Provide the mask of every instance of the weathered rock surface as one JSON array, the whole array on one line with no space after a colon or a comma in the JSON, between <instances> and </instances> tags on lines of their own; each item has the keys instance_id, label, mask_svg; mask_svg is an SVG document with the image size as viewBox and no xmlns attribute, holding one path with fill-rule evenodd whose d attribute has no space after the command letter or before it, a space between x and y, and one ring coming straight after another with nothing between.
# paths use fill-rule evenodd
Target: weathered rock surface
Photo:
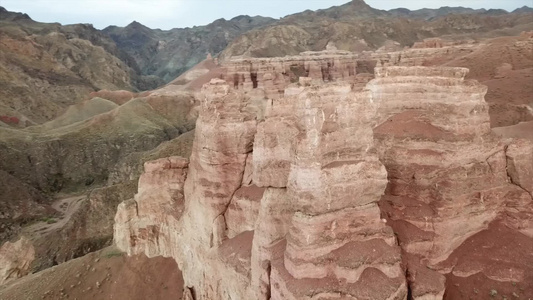
<instances>
[{"instance_id":1,"label":"weathered rock surface","mask_svg":"<svg viewBox=\"0 0 533 300\"><path fill-rule=\"evenodd\" d=\"M275 94L269 95L267 85L245 85L214 79L203 87L192 153L189 164L183 159L169 158L183 163L176 164L160 160L145 164L136 199L120 204L115 226L115 243L127 253L174 257L183 272L186 289L197 299L380 299L407 299L409 291L414 299L449 299L458 292L448 281L467 284L472 276L484 276L499 284L511 280L526 287L532 267L514 261L499 264L504 244L490 246L497 254L486 264L468 265L468 260L479 261L468 242L488 232L499 232L502 225L527 246L533 238L532 160L533 147L528 140L501 139L491 132L488 104L483 100L488 88L472 80L466 80L467 68L393 67L375 67L375 77L363 88L347 77L336 75L335 79L298 78L298 83L282 82ZM286 67L273 60L274 68L278 72ZM476 247L488 247L490 241L480 240ZM510 266L513 274L503 272Z\"/></svg>"},{"instance_id":2,"label":"weathered rock surface","mask_svg":"<svg viewBox=\"0 0 533 300\"><path fill-rule=\"evenodd\" d=\"M287 187L287 201L292 201L294 212L291 216L283 257L274 256L271 273L271 296L275 299L311 299L318 296L336 298L344 297L382 299L404 299L408 293L401 261L400 250L391 229L382 222L377 203L387 184L385 170L373 148L373 137L371 126L376 109L367 93L353 93L350 84L321 87L299 88L299 93L291 91L298 121L297 125L301 130L292 158Z\"/></svg>"},{"instance_id":3,"label":"weathered rock surface","mask_svg":"<svg viewBox=\"0 0 533 300\"><path fill-rule=\"evenodd\" d=\"M531 224L528 219L531 214L531 195L518 182L529 187L531 167L531 147L527 142L507 145L491 134L487 103L483 100L487 88L475 82L463 80L467 70L463 69L415 68L392 67L375 70L377 78L368 85L380 107L382 124L374 129L381 160L387 168L389 181L386 193L381 202L381 207L398 237L403 250L416 256L431 267L448 258L467 238L487 228L492 221L503 218L515 230L530 236ZM415 279L412 292L418 293ZM515 165L520 167L520 171L513 169ZM520 213L514 207L521 206Z\"/></svg>"},{"instance_id":4,"label":"weathered rock surface","mask_svg":"<svg viewBox=\"0 0 533 300\"><path fill-rule=\"evenodd\" d=\"M114 238L119 248L124 249L130 249L129 254L145 253L150 257L161 255L169 257L171 253L162 251L170 251L173 245L172 234L172 226L181 218L184 208L183 184L187 175L188 160L177 157L169 157L154 161L146 162L144 166L145 172L139 179L139 189L134 199L122 202L119 206L115 219Z\"/></svg>"},{"instance_id":5,"label":"weathered rock surface","mask_svg":"<svg viewBox=\"0 0 533 300\"><path fill-rule=\"evenodd\" d=\"M313 80L328 82L340 80L348 82L356 82L356 67L358 55L347 51L339 51L335 47L330 45L329 49L319 52L304 52L297 56L289 56L281 58L232 59L223 64L227 71L224 79L232 84L234 88L249 91L256 88L261 88L265 90L267 97L274 98L282 97L287 86L292 83L298 82L300 77L307 77Z\"/></svg>"},{"instance_id":6,"label":"weathered rock surface","mask_svg":"<svg viewBox=\"0 0 533 300\"><path fill-rule=\"evenodd\" d=\"M194 287L196 298L217 299L229 296L241 299L267 299L269 294L276 299L304 299L315 293L326 295L339 292L359 296L370 293L376 299L402 299L408 294L400 254L392 230L383 223L377 203L386 186L386 173L372 147L372 125L376 107L370 102L369 92L355 93L348 83L329 87L297 87L287 90L285 99L275 100L267 110L263 130L255 138L258 108L245 94L233 90L225 82L214 80L202 91L205 99L201 106L191 160L184 186L185 196L184 213L179 217L172 216L157 203L171 199L154 199L155 192L150 183L143 183L143 178L154 175L146 168L141 178L136 202L125 202L120 205L115 227L115 240L117 245L131 254L143 252L150 256L161 255L175 257L184 273L186 286ZM289 105L284 115L294 112L293 124L294 133L280 139L295 138L285 157L285 175L279 179L272 174L266 177L256 176L257 165L272 156L263 156L273 144L276 131L267 127L277 124L269 121L270 115L275 121ZM154 191L154 195L142 200L141 195ZM150 207L141 208L142 201L151 201ZM345 256L353 252L368 253L360 256ZM370 288L360 289L370 281L374 281ZM358 177L360 181L351 182L352 175ZM292 279L297 285L284 284ZM323 236L326 229L332 233ZM347 280L350 284L339 284Z\"/></svg>"},{"instance_id":7,"label":"weathered rock surface","mask_svg":"<svg viewBox=\"0 0 533 300\"><path fill-rule=\"evenodd\" d=\"M35 251L31 242L24 238L22 238L17 241L12 243L8 242L0 247L0 286L9 280L19 278L29 273L31 263L35 257Z\"/></svg>"}]
</instances>

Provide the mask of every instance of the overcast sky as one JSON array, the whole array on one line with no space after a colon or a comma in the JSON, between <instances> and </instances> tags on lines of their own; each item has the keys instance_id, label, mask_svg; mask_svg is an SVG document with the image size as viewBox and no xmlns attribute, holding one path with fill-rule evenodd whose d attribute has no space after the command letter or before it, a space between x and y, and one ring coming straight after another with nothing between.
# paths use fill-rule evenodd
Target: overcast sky
<instances>
[{"instance_id":1,"label":"overcast sky","mask_svg":"<svg viewBox=\"0 0 533 300\"><path fill-rule=\"evenodd\" d=\"M238 15L259 15L277 18L308 9L316 10L346 3L349 0L0 0L0 5L11 11L25 12L36 21L45 22L58 22L63 24L82 23L91 23L97 28L101 29L110 25L125 26L135 20L151 28L169 29L174 28L191 27L195 25L205 25L219 18L230 19ZM387 10L401 6L412 10L426 7L431 8L437 8L443 6L461 6L475 8L501 8L510 11L523 6L533 6L533 0L405 0L401 1L391 0L366 0L368 4L375 8Z\"/></svg>"}]
</instances>

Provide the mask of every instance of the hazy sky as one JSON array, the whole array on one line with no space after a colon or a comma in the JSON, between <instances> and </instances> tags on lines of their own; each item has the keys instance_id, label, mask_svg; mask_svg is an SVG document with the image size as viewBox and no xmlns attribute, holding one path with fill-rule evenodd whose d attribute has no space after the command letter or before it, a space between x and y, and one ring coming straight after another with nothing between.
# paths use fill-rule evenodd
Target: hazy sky
<instances>
[{"instance_id":1,"label":"hazy sky","mask_svg":"<svg viewBox=\"0 0 533 300\"><path fill-rule=\"evenodd\" d=\"M316 10L346 3L349 0L0 0L0 5L11 11L25 12L36 21L45 22L58 22L63 24L80 23L91 23L97 28L101 29L109 25L125 26L135 20L151 28L169 29L179 27L191 27L195 25L205 25L219 18L230 19L238 15L259 15L277 18L308 9ZM392 9L400 6L411 9L419 9L424 7L433 8L444 6L462 6L474 8L501 8L511 11L524 5L533 6L533 0L405 0L401 1L391 0L367 0L366 2L372 7L380 9Z\"/></svg>"}]
</instances>

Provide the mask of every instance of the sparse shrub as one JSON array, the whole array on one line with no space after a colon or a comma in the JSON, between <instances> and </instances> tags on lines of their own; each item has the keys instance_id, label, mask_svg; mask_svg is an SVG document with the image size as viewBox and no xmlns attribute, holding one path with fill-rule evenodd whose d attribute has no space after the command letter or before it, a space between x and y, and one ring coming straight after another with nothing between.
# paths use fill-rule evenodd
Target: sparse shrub
<instances>
[{"instance_id":1,"label":"sparse shrub","mask_svg":"<svg viewBox=\"0 0 533 300\"><path fill-rule=\"evenodd\" d=\"M42 222L44 222L48 224L52 224L57 223L57 220L52 217L44 217L42 220Z\"/></svg>"},{"instance_id":2,"label":"sparse shrub","mask_svg":"<svg viewBox=\"0 0 533 300\"><path fill-rule=\"evenodd\" d=\"M107 252L106 251L105 256L106 258L110 258L114 257L123 256L125 253L118 250L112 250Z\"/></svg>"},{"instance_id":3,"label":"sparse shrub","mask_svg":"<svg viewBox=\"0 0 533 300\"><path fill-rule=\"evenodd\" d=\"M493 289L491 291L490 289L489 295L494 298L498 293L497 290Z\"/></svg>"}]
</instances>

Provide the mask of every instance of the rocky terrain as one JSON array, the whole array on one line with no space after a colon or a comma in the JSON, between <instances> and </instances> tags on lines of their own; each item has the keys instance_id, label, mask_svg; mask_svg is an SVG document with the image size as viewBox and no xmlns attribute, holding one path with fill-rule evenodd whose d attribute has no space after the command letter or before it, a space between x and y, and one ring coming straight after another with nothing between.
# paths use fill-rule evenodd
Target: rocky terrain
<instances>
[{"instance_id":1,"label":"rocky terrain","mask_svg":"<svg viewBox=\"0 0 533 300\"><path fill-rule=\"evenodd\" d=\"M109 36L116 42L118 47L134 58L143 75L155 75L167 82L171 81L203 60L207 54L217 55L224 50L229 43L244 32L273 23L275 20L271 18L261 17L238 16L230 20L220 19L205 26L196 26L192 28L178 28L167 30L151 29L137 22L132 23L125 27L109 26L102 31Z\"/></svg>"},{"instance_id":2,"label":"rocky terrain","mask_svg":"<svg viewBox=\"0 0 533 300\"><path fill-rule=\"evenodd\" d=\"M82 78L58 102L56 75L43 79L51 88L38 91L47 97L33 99L34 108L9 110L0 127L0 286L0 299L116 298L201 299L523 299L533 298L531 249L533 245L533 34L530 13L526 7L513 12L460 9L378 11L357 0L343 6L315 12L308 11L278 20L241 17L187 30L155 31L134 22L125 28L106 28L112 39L86 25L38 24L24 15L0 10L0 47L0 59L8 57L8 75L24 79L27 87L39 86L27 69L49 53L26 55L27 47L11 48L12 31L22 30L21 40L28 41L41 52L43 43L58 51L43 74L64 71L60 53L101 53L68 64L69 76ZM138 74L156 74L170 83L147 92L138 82L149 79ZM109 69L78 72L102 57L113 61ZM362 23L374 30L354 40ZM249 29L226 48L219 59L213 58L231 39ZM171 50L179 45L187 55L174 57ZM224 42L211 35L224 35L227 26L233 28ZM276 38L265 43L252 39L268 37L271 32ZM90 48L72 49L73 39ZM67 38L58 45L52 38L62 34ZM116 248L94 253L114 242ZM6 81L7 91L19 81ZM250 38L252 49L240 43Z\"/></svg>"},{"instance_id":3,"label":"rocky terrain","mask_svg":"<svg viewBox=\"0 0 533 300\"><path fill-rule=\"evenodd\" d=\"M234 60L226 64L226 80L214 79L203 87L201 108L191 158L170 157L146 163L135 198L120 204L115 220L115 244L129 254L174 257L183 272L185 284L200 299L310 299L325 297L336 299L483 299L494 293L527 298L533 295L531 264L518 261L532 246L533 140L501 139L492 132L488 104L484 99L488 88L476 81L464 79L470 70L464 68L415 66L424 60L411 55L408 61L379 59L381 53L373 54L376 63L373 79L357 71L359 65L367 66L368 58L330 48L326 51L279 59ZM295 81L289 73L291 66L306 73ZM491 256L480 255L475 249L491 248ZM510 246L514 251L507 256L506 251Z\"/></svg>"},{"instance_id":4,"label":"rocky terrain","mask_svg":"<svg viewBox=\"0 0 533 300\"><path fill-rule=\"evenodd\" d=\"M509 13L502 11L477 11L461 8L442 8L438 10L411 11L407 10L398 10L386 11L374 9L361 0L353 0L344 5L314 12L308 11L288 16L275 23L265 27L256 29L244 34L236 39L228 46L220 56L222 60L235 56L260 57L275 57L287 55L294 55L306 51L322 51L329 42L335 43L339 49L357 52L368 50L376 50L383 47L400 49L406 46L411 46L416 42L426 38L447 36L456 39L491 37L506 35L518 35L521 31L530 30L532 23L531 13L527 9Z\"/></svg>"},{"instance_id":5,"label":"rocky terrain","mask_svg":"<svg viewBox=\"0 0 533 300\"><path fill-rule=\"evenodd\" d=\"M18 13L9 12L0 7L0 87L0 122L16 127L24 127L45 122L57 117L70 105L75 104L86 98L88 93L102 89L117 89L142 90L155 88L161 82L155 77L145 77L141 76L135 63L128 55L121 51L109 37L89 25L78 24L65 26L35 22L29 16Z\"/></svg>"},{"instance_id":6,"label":"rocky terrain","mask_svg":"<svg viewBox=\"0 0 533 300\"><path fill-rule=\"evenodd\" d=\"M123 55L109 38L88 25L74 25L44 24L35 22L24 15L2 11L0 29L6 51L0 51L1 58L5 58L5 74L10 77L4 82L0 102L6 110L5 120L20 120L0 127L0 244L10 240L14 243L21 234L29 241L23 245L13 244L14 250L31 245L34 255L15 277L51 266L102 248L112 242L112 222L118 203L133 196L142 162L175 153L189 156L196 117L194 95L187 91L144 92L140 93L125 90L146 89L135 82L141 77L117 57ZM64 84L56 80L69 77ZM75 199L72 203L65 199Z\"/></svg>"},{"instance_id":7,"label":"rocky terrain","mask_svg":"<svg viewBox=\"0 0 533 300\"><path fill-rule=\"evenodd\" d=\"M120 106L111 101L100 98L94 98L71 107L59 118L41 125L19 130L6 128L0 130L1 166L3 178L1 199L2 207L2 229L0 240L5 241L20 234L30 237L36 250L38 259L32 260L31 270L39 270L98 249L111 242L112 236L112 222L118 203L133 196L136 189L136 182L140 172L136 170L144 161L175 153L186 156L190 153L191 131L194 127L195 115L193 111L195 100L190 94L182 93L171 96L152 96L136 98ZM77 205L77 209L68 214L60 210L64 197L69 197L72 193L76 195L85 194ZM51 230L55 223L61 223L61 227ZM36 222L38 226L28 226Z\"/></svg>"}]
</instances>

